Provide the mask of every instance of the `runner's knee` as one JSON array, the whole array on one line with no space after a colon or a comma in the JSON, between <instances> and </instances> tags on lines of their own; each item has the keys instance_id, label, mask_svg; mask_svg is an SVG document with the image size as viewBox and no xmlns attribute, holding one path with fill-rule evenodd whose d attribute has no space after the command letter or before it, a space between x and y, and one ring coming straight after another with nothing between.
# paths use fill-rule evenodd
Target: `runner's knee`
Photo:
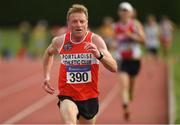
<instances>
[{"instance_id":1,"label":"runner's knee","mask_svg":"<svg viewBox=\"0 0 180 125\"><path fill-rule=\"evenodd\" d=\"M78 111L77 106L74 104L75 103L69 100L65 100L61 102L60 111L62 116L65 123L66 124L76 124Z\"/></svg>"},{"instance_id":2,"label":"runner's knee","mask_svg":"<svg viewBox=\"0 0 180 125\"><path fill-rule=\"evenodd\" d=\"M127 73L120 73L118 76L120 83L120 85L121 83L123 87L128 87L129 85L129 80L130 82L129 77Z\"/></svg>"}]
</instances>

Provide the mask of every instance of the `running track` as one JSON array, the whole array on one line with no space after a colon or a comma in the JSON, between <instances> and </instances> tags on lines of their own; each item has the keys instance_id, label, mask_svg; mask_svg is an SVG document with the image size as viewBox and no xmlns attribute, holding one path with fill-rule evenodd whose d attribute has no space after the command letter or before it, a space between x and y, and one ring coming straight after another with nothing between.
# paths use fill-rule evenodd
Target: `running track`
<instances>
[{"instance_id":1,"label":"running track","mask_svg":"<svg viewBox=\"0 0 180 125\"><path fill-rule=\"evenodd\" d=\"M106 124L134 123L138 124L142 123L147 124L145 123L153 124L168 123L168 103L167 80L167 68L164 62L161 61L157 62L151 61L147 61L143 59L142 68L136 82L135 89L135 98L130 106L131 112L131 117L130 121L126 121L123 119L121 105L120 89L117 79L116 74L111 73L101 66L100 75L100 81L99 85L100 93L100 110L97 119L97 123L102 124ZM0 123L21 123L25 124L32 123L49 123L53 124L62 123L59 112L58 111L58 107L56 106L57 100L56 96L50 96L42 90L41 85L43 80L42 73L42 62L38 60L30 60L26 59L22 61L19 60L3 61L0 62ZM57 87L58 61L55 60L52 73L52 83L55 88Z\"/></svg>"}]
</instances>

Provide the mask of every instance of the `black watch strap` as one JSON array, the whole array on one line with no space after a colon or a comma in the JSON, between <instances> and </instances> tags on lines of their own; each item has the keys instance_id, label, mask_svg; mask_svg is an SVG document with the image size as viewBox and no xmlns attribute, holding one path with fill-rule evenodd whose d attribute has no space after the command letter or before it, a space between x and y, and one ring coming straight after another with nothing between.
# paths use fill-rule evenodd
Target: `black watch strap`
<instances>
[{"instance_id":1,"label":"black watch strap","mask_svg":"<svg viewBox=\"0 0 180 125\"><path fill-rule=\"evenodd\" d=\"M99 51L100 55L99 59L98 57L97 59L100 60L104 57L103 53Z\"/></svg>"}]
</instances>

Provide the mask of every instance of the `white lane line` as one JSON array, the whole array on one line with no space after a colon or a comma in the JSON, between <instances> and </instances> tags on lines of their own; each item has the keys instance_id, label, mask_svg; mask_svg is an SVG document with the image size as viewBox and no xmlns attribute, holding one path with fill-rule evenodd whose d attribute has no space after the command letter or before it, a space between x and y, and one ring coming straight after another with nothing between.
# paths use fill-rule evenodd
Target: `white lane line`
<instances>
[{"instance_id":1,"label":"white lane line","mask_svg":"<svg viewBox=\"0 0 180 125\"><path fill-rule=\"evenodd\" d=\"M168 80L168 108L169 112L168 114L169 120L169 124L175 124L176 114L176 106L174 92L174 86L173 75L174 77L173 72L173 67L174 69L172 60L173 59L169 60L170 61L166 63L167 65Z\"/></svg>"},{"instance_id":2,"label":"white lane line","mask_svg":"<svg viewBox=\"0 0 180 125\"><path fill-rule=\"evenodd\" d=\"M51 95L46 95L48 96L45 96L40 100L34 103L23 110L10 118L3 122L3 124L12 124L17 122L21 120L29 115L34 112L45 106L51 102L56 99L56 97Z\"/></svg>"},{"instance_id":3,"label":"white lane line","mask_svg":"<svg viewBox=\"0 0 180 125\"><path fill-rule=\"evenodd\" d=\"M24 79L19 82L15 83L9 87L6 88L2 90L0 90L0 99L3 97L7 96L14 93L26 88L34 84L37 84L37 81L40 81L42 78L42 74L38 73L38 74L32 76Z\"/></svg>"},{"instance_id":4,"label":"white lane line","mask_svg":"<svg viewBox=\"0 0 180 125\"><path fill-rule=\"evenodd\" d=\"M48 95L44 97L40 100L34 103L23 110L7 120L2 124L12 124L17 122L21 120L29 115L34 112L45 106L49 103L56 99L56 97L51 95ZM100 110L98 114L98 116L102 114L105 110L115 97L119 91L118 92L119 88L119 86L117 83L109 92L107 96L99 103L101 103L100 106L101 104Z\"/></svg>"},{"instance_id":5,"label":"white lane line","mask_svg":"<svg viewBox=\"0 0 180 125\"><path fill-rule=\"evenodd\" d=\"M98 116L102 114L104 111L109 105L118 93L119 91L119 85L120 84L116 83L113 88L109 91L108 95L100 102L100 110L98 114Z\"/></svg>"}]
</instances>

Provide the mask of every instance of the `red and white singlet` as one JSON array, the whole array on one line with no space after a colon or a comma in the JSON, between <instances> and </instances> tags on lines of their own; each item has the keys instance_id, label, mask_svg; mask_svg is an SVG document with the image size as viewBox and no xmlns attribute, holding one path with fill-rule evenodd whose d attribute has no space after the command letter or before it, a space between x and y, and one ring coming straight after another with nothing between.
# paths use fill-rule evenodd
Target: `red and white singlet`
<instances>
[{"instance_id":1,"label":"red and white singlet","mask_svg":"<svg viewBox=\"0 0 180 125\"><path fill-rule=\"evenodd\" d=\"M95 98L99 95L98 88L98 80L99 62L93 55L93 54L84 49L86 41L87 42L92 42L92 37L93 33L92 32L88 32L82 41L78 43L72 42L71 37L71 33L69 32L65 34L65 37L63 45L61 50L60 51L61 61L59 73L59 86L58 84L59 91L59 95L68 96L72 97L73 99L77 101L86 100L91 98Z\"/></svg>"},{"instance_id":2,"label":"red and white singlet","mask_svg":"<svg viewBox=\"0 0 180 125\"><path fill-rule=\"evenodd\" d=\"M136 43L138 42L132 40L132 39L127 37L125 34L125 32L136 33L137 30L135 25L135 21L133 20L129 21L126 25L124 25L120 23L119 22L115 24L115 31L116 37L118 44L118 49L116 55L117 58L120 59L139 59L141 56L141 51L139 43Z\"/></svg>"}]
</instances>

